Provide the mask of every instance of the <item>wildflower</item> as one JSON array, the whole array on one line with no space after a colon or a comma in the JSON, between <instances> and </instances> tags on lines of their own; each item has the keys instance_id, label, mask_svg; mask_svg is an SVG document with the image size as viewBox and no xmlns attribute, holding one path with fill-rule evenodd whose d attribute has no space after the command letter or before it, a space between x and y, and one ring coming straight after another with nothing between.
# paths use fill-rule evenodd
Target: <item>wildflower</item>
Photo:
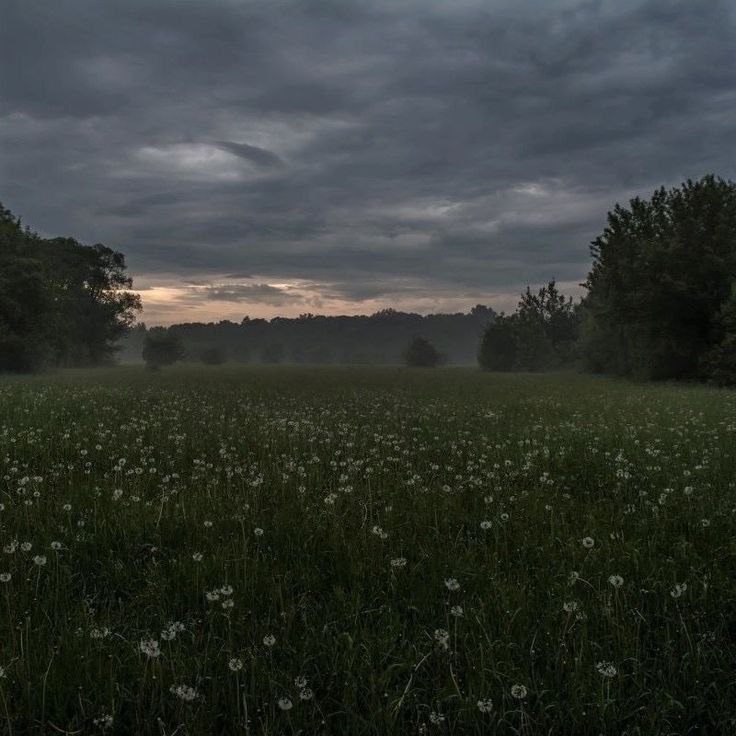
<instances>
[{"instance_id":1,"label":"wildflower","mask_svg":"<svg viewBox=\"0 0 736 736\"><path fill-rule=\"evenodd\" d=\"M12 554L18 549L18 544L17 540L12 540L9 544L5 545L3 549L4 553L8 554Z\"/></svg>"},{"instance_id":2,"label":"wildflower","mask_svg":"<svg viewBox=\"0 0 736 736\"><path fill-rule=\"evenodd\" d=\"M290 698L286 697L283 697L278 700L278 707L283 711L287 711L292 710L293 704Z\"/></svg>"},{"instance_id":3,"label":"wildflower","mask_svg":"<svg viewBox=\"0 0 736 736\"><path fill-rule=\"evenodd\" d=\"M575 571L571 571L568 576L568 582L569 584L573 584L579 580L580 576L579 572Z\"/></svg>"},{"instance_id":4,"label":"wildflower","mask_svg":"<svg viewBox=\"0 0 736 736\"><path fill-rule=\"evenodd\" d=\"M30 551L32 547L32 543L30 542L22 542L20 546L22 551L26 552Z\"/></svg>"},{"instance_id":5,"label":"wildflower","mask_svg":"<svg viewBox=\"0 0 736 736\"><path fill-rule=\"evenodd\" d=\"M485 520L480 522L480 528L485 531L491 529L492 527L492 522L487 520Z\"/></svg>"},{"instance_id":6,"label":"wildflower","mask_svg":"<svg viewBox=\"0 0 736 736\"><path fill-rule=\"evenodd\" d=\"M65 512L67 512L71 511L72 507L71 505L67 503L68 504L64 504L63 507L62 507Z\"/></svg>"},{"instance_id":7,"label":"wildflower","mask_svg":"<svg viewBox=\"0 0 736 736\"><path fill-rule=\"evenodd\" d=\"M166 641L170 641L174 639L178 633L182 632L185 628L183 624L179 622L170 622L164 629L161 633L161 638Z\"/></svg>"},{"instance_id":8,"label":"wildflower","mask_svg":"<svg viewBox=\"0 0 736 736\"><path fill-rule=\"evenodd\" d=\"M445 716L438 712L432 711L429 715L429 719L431 723L435 725L439 725L445 721Z\"/></svg>"},{"instance_id":9,"label":"wildflower","mask_svg":"<svg viewBox=\"0 0 736 736\"><path fill-rule=\"evenodd\" d=\"M679 598L687 589L687 583L683 583L681 584L675 584L674 588L670 592L671 597L675 599Z\"/></svg>"},{"instance_id":10,"label":"wildflower","mask_svg":"<svg viewBox=\"0 0 736 736\"><path fill-rule=\"evenodd\" d=\"M613 678L617 673L617 669L612 662L606 661L602 661L597 663L596 668L600 675L606 678Z\"/></svg>"},{"instance_id":11,"label":"wildflower","mask_svg":"<svg viewBox=\"0 0 736 736\"><path fill-rule=\"evenodd\" d=\"M6 572L7 573L0 573L0 582L4 583L8 583L11 579L11 574Z\"/></svg>"},{"instance_id":12,"label":"wildflower","mask_svg":"<svg viewBox=\"0 0 736 736\"><path fill-rule=\"evenodd\" d=\"M6 671L4 667L2 666L0 666L0 679L5 678L6 676Z\"/></svg>"},{"instance_id":13,"label":"wildflower","mask_svg":"<svg viewBox=\"0 0 736 736\"><path fill-rule=\"evenodd\" d=\"M305 687L299 691L299 696L300 700L306 701L310 700L314 697L314 693L311 688Z\"/></svg>"},{"instance_id":14,"label":"wildflower","mask_svg":"<svg viewBox=\"0 0 736 736\"><path fill-rule=\"evenodd\" d=\"M228 663L228 666L231 671L236 672L240 671L243 667L243 663L242 659L238 658L231 658Z\"/></svg>"},{"instance_id":15,"label":"wildflower","mask_svg":"<svg viewBox=\"0 0 736 736\"><path fill-rule=\"evenodd\" d=\"M104 730L112 727L114 720L112 715L107 714L103 714L93 719L93 725L100 727Z\"/></svg>"},{"instance_id":16,"label":"wildflower","mask_svg":"<svg viewBox=\"0 0 736 736\"><path fill-rule=\"evenodd\" d=\"M230 598L228 598L221 603L221 607L225 610L230 609L234 607L234 601Z\"/></svg>"},{"instance_id":17,"label":"wildflower","mask_svg":"<svg viewBox=\"0 0 736 736\"><path fill-rule=\"evenodd\" d=\"M213 522L209 520L205 520L203 523L203 525L207 528L212 528L213 524Z\"/></svg>"},{"instance_id":18,"label":"wildflower","mask_svg":"<svg viewBox=\"0 0 736 736\"><path fill-rule=\"evenodd\" d=\"M269 634L263 637L263 644L268 647L272 647L276 642L276 638L273 634Z\"/></svg>"},{"instance_id":19,"label":"wildflower","mask_svg":"<svg viewBox=\"0 0 736 736\"><path fill-rule=\"evenodd\" d=\"M576 612L579 608L578 602L574 601L570 601L563 603L563 610L568 613Z\"/></svg>"},{"instance_id":20,"label":"wildflower","mask_svg":"<svg viewBox=\"0 0 736 736\"><path fill-rule=\"evenodd\" d=\"M528 693L527 689L524 685L520 684L516 684L511 687L510 692L513 697L520 700L526 698Z\"/></svg>"},{"instance_id":21,"label":"wildflower","mask_svg":"<svg viewBox=\"0 0 736 736\"><path fill-rule=\"evenodd\" d=\"M229 596L233 594L234 590L232 586L228 585L224 585L220 588L219 592L224 596Z\"/></svg>"},{"instance_id":22,"label":"wildflower","mask_svg":"<svg viewBox=\"0 0 736 736\"><path fill-rule=\"evenodd\" d=\"M183 685L171 685L170 692L176 695L180 699L186 702L191 702L200 697L196 689L187 685L181 684Z\"/></svg>"},{"instance_id":23,"label":"wildflower","mask_svg":"<svg viewBox=\"0 0 736 736\"><path fill-rule=\"evenodd\" d=\"M622 576L616 574L609 576L608 581L614 588L618 589L624 584L624 580Z\"/></svg>"},{"instance_id":24,"label":"wildflower","mask_svg":"<svg viewBox=\"0 0 736 736\"><path fill-rule=\"evenodd\" d=\"M451 607L450 612L451 615L457 618L463 617L464 613L463 607L459 605L456 605Z\"/></svg>"},{"instance_id":25,"label":"wildflower","mask_svg":"<svg viewBox=\"0 0 736 736\"><path fill-rule=\"evenodd\" d=\"M384 540L388 537L388 533L384 531L380 525L374 525L371 530L374 535L379 537L379 538Z\"/></svg>"},{"instance_id":26,"label":"wildflower","mask_svg":"<svg viewBox=\"0 0 736 736\"><path fill-rule=\"evenodd\" d=\"M145 654L150 658L155 658L160 656L161 652L159 647L159 643L157 640L149 639L142 639L139 644L139 648L141 652Z\"/></svg>"},{"instance_id":27,"label":"wildflower","mask_svg":"<svg viewBox=\"0 0 736 736\"><path fill-rule=\"evenodd\" d=\"M711 524L710 520L706 518L702 518L704 519L701 519L701 524L703 528L706 528L710 526Z\"/></svg>"},{"instance_id":28,"label":"wildflower","mask_svg":"<svg viewBox=\"0 0 736 736\"><path fill-rule=\"evenodd\" d=\"M393 558L390 563L392 568L402 568L406 566L407 562L406 558L401 557L397 558Z\"/></svg>"},{"instance_id":29,"label":"wildflower","mask_svg":"<svg viewBox=\"0 0 736 736\"><path fill-rule=\"evenodd\" d=\"M40 567L45 565L47 561L47 560L46 556L42 555L36 555L33 559L34 564Z\"/></svg>"},{"instance_id":30,"label":"wildflower","mask_svg":"<svg viewBox=\"0 0 736 736\"><path fill-rule=\"evenodd\" d=\"M447 630L438 628L434 632L434 638L443 649L447 650L449 647L449 633Z\"/></svg>"},{"instance_id":31,"label":"wildflower","mask_svg":"<svg viewBox=\"0 0 736 736\"><path fill-rule=\"evenodd\" d=\"M205 593L206 599L211 602L219 600L220 596L220 592L217 590L213 590L215 591L210 591Z\"/></svg>"},{"instance_id":32,"label":"wildflower","mask_svg":"<svg viewBox=\"0 0 736 736\"><path fill-rule=\"evenodd\" d=\"M453 578L447 578L444 582L446 588L450 591L458 591L461 586L457 579Z\"/></svg>"},{"instance_id":33,"label":"wildflower","mask_svg":"<svg viewBox=\"0 0 736 736\"><path fill-rule=\"evenodd\" d=\"M486 714L492 712L493 705L491 699L481 699L477 701L477 706L480 712Z\"/></svg>"},{"instance_id":34,"label":"wildflower","mask_svg":"<svg viewBox=\"0 0 736 736\"><path fill-rule=\"evenodd\" d=\"M203 557L202 553L198 552L192 553L192 557L193 561L197 562L201 562L203 558Z\"/></svg>"},{"instance_id":35,"label":"wildflower","mask_svg":"<svg viewBox=\"0 0 736 736\"><path fill-rule=\"evenodd\" d=\"M501 521L505 522L509 520L509 518L510 518L508 513L504 512L505 513L501 513L500 516Z\"/></svg>"},{"instance_id":36,"label":"wildflower","mask_svg":"<svg viewBox=\"0 0 736 736\"><path fill-rule=\"evenodd\" d=\"M263 536L264 532L265 531L261 528L257 527L254 530L254 535L258 537L259 537Z\"/></svg>"},{"instance_id":37,"label":"wildflower","mask_svg":"<svg viewBox=\"0 0 736 736\"><path fill-rule=\"evenodd\" d=\"M581 542L584 548L588 549L592 549L593 548L595 543L593 538L592 538L588 536L582 539Z\"/></svg>"},{"instance_id":38,"label":"wildflower","mask_svg":"<svg viewBox=\"0 0 736 736\"><path fill-rule=\"evenodd\" d=\"M50 546L53 551L57 551L61 550L62 546L61 542L56 541L52 541L54 542L51 542Z\"/></svg>"},{"instance_id":39,"label":"wildflower","mask_svg":"<svg viewBox=\"0 0 736 736\"><path fill-rule=\"evenodd\" d=\"M107 627L99 628L95 627L90 630L90 638L97 640L105 639L110 633L110 629Z\"/></svg>"},{"instance_id":40,"label":"wildflower","mask_svg":"<svg viewBox=\"0 0 736 736\"><path fill-rule=\"evenodd\" d=\"M305 676L300 675L300 676L295 677L294 681L294 685L299 689L303 689L307 687L308 681Z\"/></svg>"},{"instance_id":41,"label":"wildflower","mask_svg":"<svg viewBox=\"0 0 736 736\"><path fill-rule=\"evenodd\" d=\"M328 504L329 505L333 505L337 499L338 498L337 494L333 492L333 493L328 494L324 499L324 503Z\"/></svg>"}]
</instances>

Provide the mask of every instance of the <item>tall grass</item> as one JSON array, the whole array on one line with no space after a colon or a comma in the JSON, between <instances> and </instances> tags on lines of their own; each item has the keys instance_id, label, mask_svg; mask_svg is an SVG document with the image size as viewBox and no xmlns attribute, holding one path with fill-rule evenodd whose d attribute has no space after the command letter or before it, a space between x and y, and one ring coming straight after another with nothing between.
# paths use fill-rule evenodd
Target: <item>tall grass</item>
<instances>
[{"instance_id":1,"label":"tall grass","mask_svg":"<svg viewBox=\"0 0 736 736\"><path fill-rule=\"evenodd\" d=\"M0 381L0 668L0 727L5 733L228 734L723 734L736 732L736 540L736 394L696 387L646 386L574 376L489 376L470 370L181 368L153 375L134 368Z\"/></svg>"}]
</instances>

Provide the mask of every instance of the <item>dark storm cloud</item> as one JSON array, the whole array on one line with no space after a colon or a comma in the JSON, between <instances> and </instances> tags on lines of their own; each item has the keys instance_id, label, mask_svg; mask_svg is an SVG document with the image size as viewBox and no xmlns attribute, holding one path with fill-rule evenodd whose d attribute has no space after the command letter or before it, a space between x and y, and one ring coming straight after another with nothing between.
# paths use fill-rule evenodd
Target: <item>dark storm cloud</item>
<instances>
[{"instance_id":1,"label":"dark storm cloud","mask_svg":"<svg viewBox=\"0 0 736 736\"><path fill-rule=\"evenodd\" d=\"M249 273L264 281L303 280L336 297L351 301L405 294L503 292L551 278L580 281L588 269L588 241L603 228L606 212L617 201L709 172L733 178L736 49L732 3L722 0L705 3L659 0L607 2L587 0L462 0L286 1L69 0L63 3L4 0L0 39L0 167L3 202L43 232L107 242L125 251L134 274L178 273L183 281ZM271 305L278 294L242 292Z\"/></svg>"},{"instance_id":2,"label":"dark storm cloud","mask_svg":"<svg viewBox=\"0 0 736 736\"><path fill-rule=\"evenodd\" d=\"M219 141L215 144L222 149L255 164L260 167L267 168L279 166L283 163L279 157L272 152L261 148L244 143L240 143L229 141Z\"/></svg>"}]
</instances>

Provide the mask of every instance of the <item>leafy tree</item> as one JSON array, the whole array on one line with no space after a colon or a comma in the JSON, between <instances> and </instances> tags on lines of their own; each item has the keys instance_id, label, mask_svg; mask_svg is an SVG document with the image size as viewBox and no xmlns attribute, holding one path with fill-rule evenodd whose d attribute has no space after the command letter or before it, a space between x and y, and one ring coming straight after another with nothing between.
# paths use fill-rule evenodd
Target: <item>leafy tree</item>
<instances>
[{"instance_id":1,"label":"leafy tree","mask_svg":"<svg viewBox=\"0 0 736 736\"><path fill-rule=\"evenodd\" d=\"M715 335L717 342L703 357L701 363L701 374L711 382L720 385L736 385L736 285L734 285L728 298L721 308L720 313L716 321Z\"/></svg>"},{"instance_id":2,"label":"leafy tree","mask_svg":"<svg viewBox=\"0 0 736 736\"><path fill-rule=\"evenodd\" d=\"M216 345L203 350L200 354L201 361L207 365L216 366L224 364L227 360L227 356L224 350Z\"/></svg>"},{"instance_id":3,"label":"leafy tree","mask_svg":"<svg viewBox=\"0 0 736 736\"><path fill-rule=\"evenodd\" d=\"M130 328L140 307L139 296L127 290L133 285L126 273L124 256L102 245L85 246L70 238L43 239L28 229L0 204L0 370L27 371L50 365L97 365L111 360L116 350L115 344Z\"/></svg>"},{"instance_id":4,"label":"leafy tree","mask_svg":"<svg viewBox=\"0 0 736 736\"><path fill-rule=\"evenodd\" d=\"M518 345L518 319L517 315L507 316L502 313L489 323L482 337L478 354L478 361L481 368L488 371L512 371L517 367L519 350Z\"/></svg>"},{"instance_id":5,"label":"leafy tree","mask_svg":"<svg viewBox=\"0 0 736 736\"><path fill-rule=\"evenodd\" d=\"M557 288L556 283L553 279L534 294L528 286L521 298L517 311L518 320L515 325L517 332L517 367L522 370L535 371L553 369L570 363L574 356L574 348L578 335L578 317L576 308L571 297L566 299Z\"/></svg>"},{"instance_id":6,"label":"leafy tree","mask_svg":"<svg viewBox=\"0 0 736 736\"><path fill-rule=\"evenodd\" d=\"M496 371L538 371L554 369L571 364L575 357L575 347L579 330L579 319L578 310L572 299L564 297L559 291L553 279L534 294L529 286L521 296L516 312L511 316L501 315L488 324L480 343L478 361L481 369Z\"/></svg>"},{"instance_id":7,"label":"leafy tree","mask_svg":"<svg viewBox=\"0 0 736 736\"><path fill-rule=\"evenodd\" d=\"M736 184L710 175L696 181L689 180L677 188L656 190L649 200L631 199L628 208L617 205L609 214L606 228L592 243L593 266L586 282L582 351L587 366L593 370L652 378L704 378L712 368L720 344L727 340L731 330L724 308L736 279Z\"/></svg>"},{"instance_id":8,"label":"leafy tree","mask_svg":"<svg viewBox=\"0 0 736 736\"><path fill-rule=\"evenodd\" d=\"M49 268L40 256L40 238L21 226L21 222L0 204L0 370L20 372L33 370L48 362L51 356L54 336L54 324L57 320L52 292L49 286L50 277Z\"/></svg>"},{"instance_id":9,"label":"leafy tree","mask_svg":"<svg viewBox=\"0 0 736 736\"><path fill-rule=\"evenodd\" d=\"M404 355L406 365L410 367L422 367L435 368L441 361L442 357L438 350L426 339L419 337L415 337L406 348Z\"/></svg>"},{"instance_id":10,"label":"leafy tree","mask_svg":"<svg viewBox=\"0 0 736 736\"><path fill-rule=\"evenodd\" d=\"M180 336L174 330L162 328L152 328L148 333L145 339L142 356L149 369L156 371L165 366L171 365L183 359L186 353Z\"/></svg>"}]
</instances>

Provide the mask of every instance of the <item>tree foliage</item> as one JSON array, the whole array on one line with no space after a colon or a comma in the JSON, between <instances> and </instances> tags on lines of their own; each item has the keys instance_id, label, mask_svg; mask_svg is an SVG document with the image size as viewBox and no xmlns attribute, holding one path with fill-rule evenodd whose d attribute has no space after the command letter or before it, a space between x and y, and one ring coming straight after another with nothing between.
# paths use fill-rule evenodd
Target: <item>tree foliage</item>
<instances>
[{"instance_id":1,"label":"tree foliage","mask_svg":"<svg viewBox=\"0 0 736 736\"><path fill-rule=\"evenodd\" d=\"M406 365L410 367L422 367L435 368L442 360L442 356L432 343L421 337L414 337L405 350L404 357Z\"/></svg>"},{"instance_id":2,"label":"tree foliage","mask_svg":"<svg viewBox=\"0 0 736 736\"><path fill-rule=\"evenodd\" d=\"M157 327L148 331L144 343L142 356L148 368L152 370L158 370L162 367L170 365L180 361L185 357L186 353L181 337L173 330Z\"/></svg>"},{"instance_id":3,"label":"tree foliage","mask_svg":"<svg viewBox=\"0 0 736 736\"><path fill-rule=\"evenodd\" d=\"M556 369L572 364L576 356L576 342L578 338L579 320L578 310L572 299L561 294L553 279L534 294L528 286L521 296L516 312L511 315L501 315L488 325L481 340L478 352L478 362L482 369L493 371L540 371Z\"/></svg>"},{"instance_id":4,"label":"tree foliage","mask_svg":"<svg viewBox=\"0 0 736 736\"><path fill-rule=\"evenodd\" d=\"M133 283L126 273L124 256L101 244L86 246L71 238L44 239L23 226L7 209L0 205L0 370L23 372L49 366L97 365L110 361L115 352L115 344L130 328L140 307L139 296L127 290Z\"/></svg>"},{"instance_id":5,"label":"tree foliage","mask_svg":"<svg viewBox=\"0 0 736 736\"><path fill-rule=\"evenodd\" d=\"M617 205L608 215L607 227L592 243L593 266L585 285L588 291L584 304L582 351L586 364L591 370L656 379L671 378L713 378L722 382L732 372L734 331L733 290L736 280L736 184L708 175L697 181L689 180L673 190L658 189L649 200L631 199L628 208Z\"/></svg>"},{"instance_id":6,"label":"tree foliage","mask_svg":"<svg viewBox=\"0 0 736 736\"><path fill-rule=\"evenodd\" d=\"M482 369L490 371L513 371L518 363L518 350L517 327L518 317L514 315L509 316L502 313L492 322L487 327L481 340L478 353L478 362Z\"/></svg>"}]
</instances>

